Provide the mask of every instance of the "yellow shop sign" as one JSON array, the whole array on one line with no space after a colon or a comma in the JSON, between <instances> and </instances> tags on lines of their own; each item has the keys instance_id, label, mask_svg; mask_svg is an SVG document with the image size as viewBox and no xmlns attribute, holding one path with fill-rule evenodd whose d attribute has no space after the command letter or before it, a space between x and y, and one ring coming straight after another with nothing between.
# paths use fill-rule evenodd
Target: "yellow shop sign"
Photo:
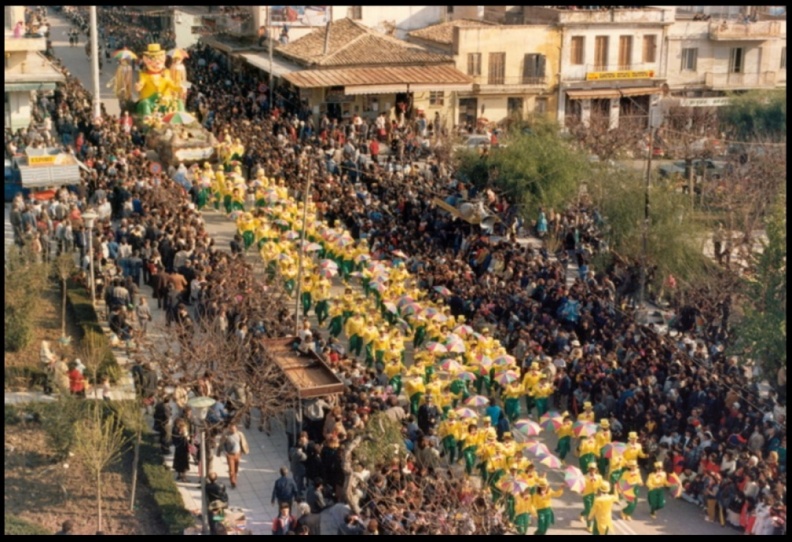
<instances>
[{"instance_id":1,"label":"yellow shop sign","mask_svg":"<svg viewBox=\"0 0 792 542\"><path fill-rule=\"evenodd\" d=\"M654 77L654 70L643 70L639 71L626 71L604 72L587 72L586 77L586 81L603 80L612 80L635 79L649 79Z\"/></svg>"},{"instance_id":2,"label":"yellow shop sign","mask_svg":"<svg viewBox=\"0 0 792 542\"><path fill-rule=\"evenodd\" d=\"M40 156L28 156L28 165L33 166L51 166L55 164L57 156L55 155L44 155Z\"/></svg>"}]
</instances>

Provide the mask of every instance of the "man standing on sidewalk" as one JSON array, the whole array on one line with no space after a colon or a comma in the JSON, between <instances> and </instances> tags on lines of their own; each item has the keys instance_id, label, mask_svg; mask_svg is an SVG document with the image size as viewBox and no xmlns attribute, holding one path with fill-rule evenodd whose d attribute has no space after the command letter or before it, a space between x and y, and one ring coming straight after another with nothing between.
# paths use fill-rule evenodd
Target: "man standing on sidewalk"
<instances>
[{"instance_id":1,"label":"man standing on sidewalk","mask_svg":"<svg viewBox=\"0 0 792 542\"><path fill-rule=\"evenodd\" d=\"M289 469L283 465L280 469L281 477L276 481L274 486L271 500L271 504L275 504L276 498L280 507L287 505L290 509L293 504L294 500L297 496L299 492L298 488L294 480L289 475Z\"/></svg>"},{"instance_id":2,"label":"man standing on sidewalk","mask_svg":"<svg viewBox=\"0 0 792 542\"><path fill-rule=\"evenodd\" d=\"M225 452L227 458L231 488L236 488L241 455L249 453L249 446L244 434L239 431L234 423L230 423L218 449L217 455L220 456Z\"/></svg>"}]
</instances>

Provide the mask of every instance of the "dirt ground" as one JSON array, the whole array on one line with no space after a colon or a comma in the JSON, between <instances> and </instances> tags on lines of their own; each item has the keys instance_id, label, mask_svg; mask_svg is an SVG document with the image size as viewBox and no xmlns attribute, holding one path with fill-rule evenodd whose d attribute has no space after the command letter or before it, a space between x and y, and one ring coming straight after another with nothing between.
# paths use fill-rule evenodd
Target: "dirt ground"
<instances>
[{"instance_id":1,"label":"dirt ground","mask_svg":"<svg viewBox=\"0 0 792 542\"><path fill-rule=\"evenodd\" d=\"M73 520L76 534L95 534L97 530L97 508L93 485L88 482L88 474L82 467L74 462L56 462L49 450L43 430L33 421L5 427L5 513L15 515L54 532L58 531L63 521L67 519ZM105 534L127 534L148 535L167 534L167 530L160 520L147 489L138 482L135 510L129 512L129 501L131 489L131 451L104 476L103 521Z\"/></svg>"},{"instance_id":2,"label":"dirt ground","mask_svg":"<svg viewBox=\"0 0 792 542\"><path fill-rule=\"evenodd\" d=\"M69 320L67 312L67 321L66 334L72 338L71 344L65 346L57 342L61 335L61 320L62 300L60 290L54 282L48 282L47 287L42 293L40 301L36 307L36 314L33 337L28 346L18 352L5 352L5 367L18 366L28 366L39 369L39 352L42 340L48 340L54 353L59 354L65 354L72 359L78 335L77 327ZM20 391L28 389L24 381L5 381L5 390Z\"/></svg>"}]
</instances>

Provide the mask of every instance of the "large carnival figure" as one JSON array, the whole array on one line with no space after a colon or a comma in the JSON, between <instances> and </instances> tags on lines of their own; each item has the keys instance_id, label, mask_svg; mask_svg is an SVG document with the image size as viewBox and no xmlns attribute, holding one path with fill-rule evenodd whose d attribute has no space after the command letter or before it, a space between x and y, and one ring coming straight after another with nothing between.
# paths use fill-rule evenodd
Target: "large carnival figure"
<instances>
[{"instance_id":1,"label":"large carnival figure","mask_svg":"<svg viewBox=\"0 0 792 542\"><path fill-rule=\"evenodd\" d=\"M181 89L171 78L170 74L165 68L165 53L158 44L154 43L148 45L147 51L143 53L143 61L145 68L139 73L139 80L136 86L139 96L137 107L137 114L147 116L157 111L163 112L183 110L183 104L178 99Z\"/></svg>"}]
</instances>

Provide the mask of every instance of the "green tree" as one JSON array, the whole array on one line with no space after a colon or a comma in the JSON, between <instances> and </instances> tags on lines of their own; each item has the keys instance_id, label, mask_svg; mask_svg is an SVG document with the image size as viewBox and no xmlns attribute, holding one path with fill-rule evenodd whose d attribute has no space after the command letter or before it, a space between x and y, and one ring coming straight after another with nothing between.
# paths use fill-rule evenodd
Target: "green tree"
<instances>
[{"instance_id":1,"label":"green tree","mask_svg":"<svg viewBox=\"0 0 792 542\"><path fill-rule=\"evenodd\" d=\"M778 140L786 138L786 90L758 90L731 96L729 105L721 108L719 119L723 130L732 137L741 140L751 140L755 138Z\"/></svg>"},{"instance_id":2,"label":"green tree","mask_svg":"<svg viewBox=\"0 0 792 542\"><path fill-rule=\"evenodd\" d=\"M4 343L6 352L18 352L28 345L33 336L33 325L40 306L39 302L42 291L46 288L47 274L47 265L38 262L24 249L20 251L13 248L7 251L5 265L4 289L5 301L4 334L5 339Z\"/></svg>"},{"instance_id":3,"label":"green tree","mask_svg":"<svg viewBox=\"0 0 792 542\"><path fill-rule=\"evenodd\" d=\"M510 133L507 146L492 149L482 156L475 150L460 151L457 155L457 169L461 180L471 183L478 188L493 187L514 204L518 205L523 216L532 218L539 207L561 207L575 196L581 181L585 178L589 169L585 156L560 136L556 125L543 121L536 121L530 125L530 133L524 133L525 126L515 126Z\"/></svg>"},{"instance_id":4,"label":"green tree","mask_svg":"<svg viewBox=\"0 0 792 542\"><path fill-rule=\"evenodd\" d=\"M654 183L649 188L649 223L647 249L647 266L657 265L658 280L670 273L682 281L691 281L703 275L711 264L702 254L704 235L692 216L687 198L666 185ZM587 187L587 192L604 218L606 240L612 250L624 257L638 260L643 253L643 231L646 189L645 180L638 171L603 167L601 171L592 175Z\"/></svg>"},{"instance_id":5,"label":"green tree","mask_svg":"<svg viewBox=\"0 0 792 542\"><path fill-rule=\"evenodd\" d=\"M786 195L785 190L774 207L773 212L766 220L766 228L767 240L764 244L764 249L758 259L755 277L751 277L746 286L746 297L749 301L744 307L744 317L735 327L735 343L732 351L751 357L764 368L765 372L774 371L786 364L787 351L786 331Z\"/></svg>"}]
</instances>

